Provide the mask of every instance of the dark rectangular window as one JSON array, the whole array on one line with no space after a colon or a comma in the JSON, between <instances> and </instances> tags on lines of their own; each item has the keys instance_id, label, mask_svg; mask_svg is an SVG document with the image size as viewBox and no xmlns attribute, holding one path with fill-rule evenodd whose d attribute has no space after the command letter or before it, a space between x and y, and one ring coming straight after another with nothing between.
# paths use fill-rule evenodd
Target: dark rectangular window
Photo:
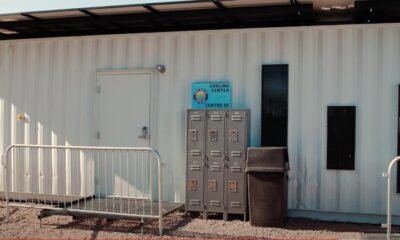
<instances>
[{"instance_id":1,"label":"dark rectangular window","mask_svg":"<svg viewBox=\"0 0 400 240\"><path fill-rule=\"evenodd\" d=\"M262 131L261 142L262 146L287 146L288 112L288 64L279 64L275 65L262 65L262 116L261 133Z\"/></svg>"},{"instance_id":2,"label":"dark rectangular window","mask_svg":"<svg viewBox=\"0 0 400 240\"><path fill-rule=\"evenodd\" d=\"M328 114L327 145L327 169L348 170L355 170L355 140L356 118L356 106L328 106Z\"/></svg>"}]
</instances>

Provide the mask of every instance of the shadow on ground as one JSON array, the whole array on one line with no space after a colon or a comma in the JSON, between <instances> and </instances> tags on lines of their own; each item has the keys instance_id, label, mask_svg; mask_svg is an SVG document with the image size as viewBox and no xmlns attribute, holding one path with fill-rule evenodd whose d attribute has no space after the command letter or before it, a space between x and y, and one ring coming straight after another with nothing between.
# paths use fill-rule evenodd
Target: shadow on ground
<instances>
[{"instance_id":1,"label":"shadow on ground","mask_svg":"<svg viewBox=\"0 0 400 240\"><path fill-rule=\"evenodd\" d=\"M46 221L45 218L42 222L43 226L53 226L57 229L72 229L88 230L93 231L92 236L93 239L96 238L101 231L106 232L111 232L141 234L142 230L140 222L131 220L111 220L96 218L77 218L73 219L66 224L52 223L52 220ZM165 218L164 223L163 235L170 235L176 236L176 231L180 228L185 226L191 222L193 218L188 218L181 216L184 214L174 214ZM157 236L159 233L158 219L153 221L147 222L144 226L144 230L143 234L149 234Z\"/></svg>"},{"instance_id":2,"label":"shadow on ground","mask_svg":"<svg viewBox=\"0 0 400 240\"><path fill-rule=\"evenodd\" d=\"M382 228L381 225L373 224L359 224L353 223L331 222L326 222L308 219L302 218L288 218L286 224L285 228L291 230L325 230L335 232L349 232L372 233L385 233L386 229ZM392 226L393 233L400 232L400 226Z\"/></svg>"},{"instance_id":3,"label":"shadow on ground","mask_svg":"<svg viewBox=\"0 0 400 240\"><path fill-rule=\"evenodd\" d=\"M66 224L55 224L48 221L49 223L43 222L43 226L53 226L57 229L76 229L94 231L91 235L91 239L94 239L99 236L99 232L107 232L133 234L137 234L141 237L141 226L139 222L127 220L110 220L94 218L79 218L72 220ZM200 233L185 231L179 231L179 229L184 227L190 223L195 218L203 218L199 215L192 215L191 217L187 217L182 213L177 214L173 214L165 218L163 236L166 237L174 237L197 238L201 235L202 238L232 238L232 236L212 233ZM158 221L155 221L145 224L143 235L147 235L158 236L159 232ZM218 216L211 216L211 219L218 219ZM233 220L237 220L237 218L230 218ZM238 240L238 237L234 238Z\"/></svg>"}]
</instances>

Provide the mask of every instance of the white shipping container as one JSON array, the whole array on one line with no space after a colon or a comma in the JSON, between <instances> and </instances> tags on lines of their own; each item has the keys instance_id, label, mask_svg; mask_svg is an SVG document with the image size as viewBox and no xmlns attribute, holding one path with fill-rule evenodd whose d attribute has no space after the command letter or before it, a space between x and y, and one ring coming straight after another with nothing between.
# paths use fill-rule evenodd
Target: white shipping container
<instances>
[{"instance_id":1,"label":"white shipping container","mask_svg":"<svg viewBox=\"0 0 400 240\"><path fill-rule=\"evenodd\" d=\"M152 146L160 152L163 159L167 164L165 168L165 199L170 201L185 202L185 110L191 107L190 92L191 82L231 80L233 108L251 108L251 146L260 146L261 108L261 68L263 64L289 63L289 106L288 141L290 166L289 195L289 208L296 210L365 214L384 214L386 206L386 180L381 176L396 153L397 149L397 87L400 82L400 24L377 24L373 25L354 25L272 28L135 34L0 41L0 154L4 153L6 147L12 143L74 145L97 145L93 110L96 103L96 70L130 70L151 68L158 64L166 65L166 73L152 75L158 92L151 97L156 107L155 128L151 129ZM356 154L354 171L326 170L327 129L327 105L356 105ZM38 166L43 169L46 191L56 193L57 188L52 185L51 166ZM17 122L16 115L25 112L30 116L30 123ZM400 207L399 196L395 196L393 212L399 216ZM3 179L0 175L0 190L4 187Z\"/></svg>"}]
</instances>

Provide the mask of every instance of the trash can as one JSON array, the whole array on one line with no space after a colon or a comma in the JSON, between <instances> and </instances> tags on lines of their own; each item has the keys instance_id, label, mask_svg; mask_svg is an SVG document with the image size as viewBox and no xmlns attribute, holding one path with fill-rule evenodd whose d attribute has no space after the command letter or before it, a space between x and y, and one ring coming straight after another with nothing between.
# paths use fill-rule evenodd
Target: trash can
<instances>
[{"instance_id":1,"label":"trash can","mask_svg":"<svg viewBox=\"0 0 400 240\"><path fill-rule=\"evenodd\" d=\"M246 172L248 179L248 192L250 222L252 226L270 227L282 227L285 221L287 210L287 194L288 190L287 183L288 178L287 174L289 167L287 148L281 147L263 147L259 148L248 148Z\"/></svg>"}]
</instances>

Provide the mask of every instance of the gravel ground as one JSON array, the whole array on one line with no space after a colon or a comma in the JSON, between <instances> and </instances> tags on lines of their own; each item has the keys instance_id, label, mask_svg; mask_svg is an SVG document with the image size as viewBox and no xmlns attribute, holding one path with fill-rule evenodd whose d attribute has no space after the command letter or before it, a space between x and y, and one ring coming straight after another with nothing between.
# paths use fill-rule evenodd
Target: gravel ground
<instances>
[{"instance_id":1,"label":"gravel ground","mask_svg":"<svg viewBox=\"0 0 400 240\"><path fill-rule=\"evenodd\" d=\"M215 219L205 220L198 218L185 218L182 213L175 213L168 216L164 221L165 229L165 238L242 238L287 239L363 239L367 238L365 232L371 232L382 231L377 225L368 225L322 222L305 219L288 219L285 229L277 228L262 228L250 226L249 222L243 222L239 220L231 220L227 222ZM0 204L0 238L16 238L23 239L34 238L38 239L47 238L75 238L86 239L105 238L131 239L134 238L159 238L157 234L158 230L158 226L157 222L146 225L144 235L141 235L141 230L137 222L121 220L109 221L94 218L90 219L77 219L73 220L72 217L58 216L49 217L42 220L42 228L39 228L39 220L36 218L38 210L24 208L11 208L11 216L10 223L3 223L5 214L5 210L4 205Z\"/></svg>"}]
</instances>

